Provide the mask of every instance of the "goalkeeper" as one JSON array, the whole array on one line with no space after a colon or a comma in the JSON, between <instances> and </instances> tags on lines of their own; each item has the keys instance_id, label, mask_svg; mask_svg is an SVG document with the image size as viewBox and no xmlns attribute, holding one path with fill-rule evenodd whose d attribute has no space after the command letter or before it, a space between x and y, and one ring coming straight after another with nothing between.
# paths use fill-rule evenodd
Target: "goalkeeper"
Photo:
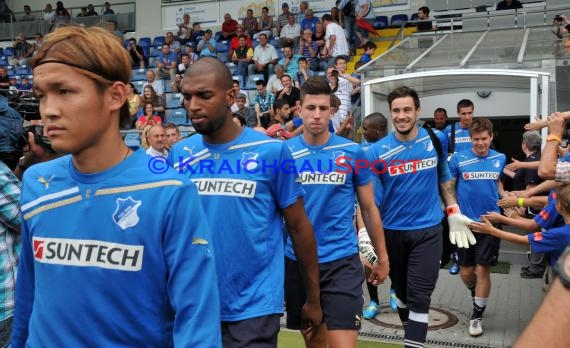
<instances>
[{"instance_id":1,"label":"goalkeeper","mask_svg":"<svg viewBox=\"0 0 570 348\"><path fill-rule=\"evenodd\" d=\"M427 129L419 128L417 124L420 114L420 103L418 94L413 89L406 87L399 87L389 93L388 102L394 131L371 146L366 153L369 161L373 164L372 171L377 175L384 190L383 203L380 207L390 265L390 277L398 302L398 314L405 329L404 342L406 347L423 347L426 339L428 324L428 316L432 293L435 287L439 273L439 265L442 252L442 229L441 222L443 215L440 206L439 193L446 203L450 232L449 237L452 243L462 248L477 243L468 225L472 221L460 213L455 197L455 190L447 162L447 155L442 149L441 143L446 141L445 134Z\"/></svg>"},{"instance_id":2,"label":"goalkeeper","mask_svg":"<svg viewBox=\"0 0 570 348\"><path fill-rule=\"evenodd\" d=\"M498 199L506 195L503 189L500 177L506 162L506 156L490 148L493 138L493 125L488 118L478 118L473 121L470 127L470 133L472 148L454 154L449 161L450 172L457 186L457 199L466 216L475 220L489 212L499 213ZM460 275L466 287L470 290L473 301L473 308L470 318L469 334L474 337L483 334L482 317L486 307L491 288L490 268L497 262L500 243L500 239L491 235L477 234L477 243L472 249L459 248Z\"/></svg>"}]
</instances>

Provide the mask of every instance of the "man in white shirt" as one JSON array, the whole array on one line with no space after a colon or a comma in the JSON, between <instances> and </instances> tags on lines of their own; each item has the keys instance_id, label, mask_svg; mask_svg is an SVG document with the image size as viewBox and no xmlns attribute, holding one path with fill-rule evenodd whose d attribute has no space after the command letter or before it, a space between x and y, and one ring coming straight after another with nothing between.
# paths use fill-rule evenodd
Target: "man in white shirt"
<instances>
[{"instance_id":1,"label":"man in white shirt","mask_svg":"<svg viewBox=\"0 0 570 348\"><path fill-rule=\"evenodd\" d=\"M340 56L349 56L349 48L345 33L343 28L333 20L331 14L326 14L322 16L322 22L326 29L325 37L326 43L327 52L327 56L329 59L329 64L333 62L335 57Z\"/></svg>"},{"instance_id":2,"label":"man in white shirt","mask_svg":"<svg viewBox=\"0 0 570 348\"><path fill-rule=\"evenodd\" d=\"M162 80L158 80L157 81L155 72L152 70L147 70L146 75L147 79L146 83L144 83L142 88L141 91L141 96L144 92L144 87L147 85L151 85L155 91L156 94L160 96L164 94L164 85Z\"/></svg>"},{"instance_id":3,"label":"man in white shirt","mask_svg":"<svg viewBox=\"0 0 570 348\"><path fill-rule=\"evenodd\" d=\"M153 125L146 133L146 139L149 144L149 148L148 148L145 153L153 157L159 156L168 157L168 151L166 148L166 144L165 140L166 134L164 128L160 125Z\"/></svg>"},{"instance_id":4,"label":"man in white shirt","mask_svg":"<svg viewBox=\"0 0 570 348\"><path fill-rule=\"evenodd\" d=\"M295 15L289 12L288 16L288 20L287 24L283 26L281 30L280 37L281 47L288 47L286 46L292 47L296 50L298 46L301 29L300 24L295 22Z\"/></svg>"},{"instance_id":5,"label":"man in white shirt","mask_svg":"<svg viewBox=\"0 0 570 348\"><path fill-rule=\"evenodd\" d=\"M276 50L274 46L268 43L268 39L266 34L263 33L259 35L259 39L260 45L255 48L253 58L253 63L248 66L248 75L263 73L264 77L264 81L268 82L268 76L272 74L274 70L274 66L277 62L278 59Z\"/></svg>"}]
</instances>

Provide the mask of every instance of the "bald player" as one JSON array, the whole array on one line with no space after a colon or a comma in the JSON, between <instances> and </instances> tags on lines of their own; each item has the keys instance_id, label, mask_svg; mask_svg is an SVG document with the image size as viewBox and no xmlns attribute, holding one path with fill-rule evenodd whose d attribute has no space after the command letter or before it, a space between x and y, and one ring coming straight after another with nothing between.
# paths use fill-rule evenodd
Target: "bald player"
<instances>
[{"instance_id":1,"label":"bald player","mask_svg":"<svg viewBox=\"0 0 570 348\"><path fill-rule=\"evenodd\" d=\"M199 135L182 140L173 147L169 155L170 164L181 173L185 173L196 185L212 228L218 278L220 287L222 340L224 347L276 347L280 316L283 312L284 255L283 234L283 217L297 254L307 298L302 311L302 329L306 337L310 337L322 322L315 237L303 204L303 191L296 175L281 169L279 164L293 161L290 151L284 143L248 128L241 128L232 121L231 107L235 100L230 72L221 61L211 58L202 58L188 68L181 89L188 116Z\"/></svg>"}]
</instances>

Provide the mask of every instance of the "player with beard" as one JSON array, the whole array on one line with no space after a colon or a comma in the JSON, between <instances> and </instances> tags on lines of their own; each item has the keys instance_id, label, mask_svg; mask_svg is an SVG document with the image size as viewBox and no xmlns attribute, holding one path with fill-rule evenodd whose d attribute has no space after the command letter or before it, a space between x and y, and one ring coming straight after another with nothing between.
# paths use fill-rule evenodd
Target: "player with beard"
<instances>
[{"instance_id":1,"label":"player with beard","mask_svg":"<svg viewBox=\"0 0 570 348\"><path fill-rule=\"evenodd\" d=\"M438 277L442 250L442 232L441 221L443 217L439 197L440 192L446 206L450 230L449 236L452 243L464 248L475 243L475 238L467 225L472 221L462 215L457 204L453 182L448 168L446 154L442 152L438 154L437 136L440 142L445 140L443 135L431 136L428 130L417 126L417 121L420 115L420 103L418 95L412 88L400 87L389 93L388 100L394 131L370 146L367 152L368 159L373 165L373 172L378 174L384 190L383 203L380 208L385 230L386 243L390 265L390 278L397 297L399 315L405 330L404 342L406 347L423 347L426 338L428 325L428 315L432 294Z\"/></svg>"},{"instance_id":2,"label":"player with beard","mask_svg":"<svg viewBox=\"0 0 570 348\"><path fill-rule=\"evenodd\" d=\"M202 58L190 66L186 73L181 87L185 108L194 127L199 134L178 142L169 153L169 162L181 173L185 173L197 185L208 220L214 226L213 235L218 279L220 287L222 340L224 347L276 347L283 306L284 261L283 220L292 240L298 259L305 289L308 295L302 311L304 334L310 338L322 322L316 248L312 227L304 209L302 188L295 175L279 169L280 164L293 161L290 150L283 142L268 137L249 128L243 128L233 123L231 107L235 100L230 71L222 62L213 58Z\"/></svg>"}]
</instances>

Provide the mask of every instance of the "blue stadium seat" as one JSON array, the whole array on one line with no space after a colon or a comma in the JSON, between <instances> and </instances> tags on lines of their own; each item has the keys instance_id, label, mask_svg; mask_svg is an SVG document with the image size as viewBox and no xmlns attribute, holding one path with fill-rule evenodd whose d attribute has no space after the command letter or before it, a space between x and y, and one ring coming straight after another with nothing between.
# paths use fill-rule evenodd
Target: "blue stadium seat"
<instances>
[{"instance_id":1,"label":"blue stadium seat","mask_svg":"<svg viewBox=\"0 0 570 348\"><path fill-rule=\"evenodd\" d=\"M264 80L264 78L263 74L253 74L248 76L246 84L244 89L249 90L255 90L256 88L256 82L259 80Z\"/></svg>"},{"instance_id":2,"label":"blue stadium seat","mask_svg":"<svg viewBox=\"0 0 570 348\"><path fill-rule=\"evenodd\" d=\"M152 46L156 47L158 46L162 46L164 44L165 38L164 36L157 36L153 38Z\"/></svg>"},{"instance_id":3,"label":"blue stadium seat","mask_svg":"<svg viewBox=\"0 0 570 348\"><path fill-rule=\"evenodd\" d=\"M382 29L387 28L389 23L388 18L387 16L377 16L374 21L373 26L376 29Z\"/></svg>"},{"instance_id":4,"label":"blue stadium seat","mask_svg":"<svg viewBox=\"0 0 570 348\"><path fill-rule=\"evenodd\" d=\"M126 49L129 45L129 39L125 39L124 42L124 46Z\"/></svg>"},{"instance_id":5,"label":"blue stadium seat","mask_svg":"<svg viewBox=\"0 0 570 348\"><path fill-rule=\"evenodd\" d=\"M269 41L269 45L270 44L276 48L276 49L280 49L279 48L281 45L279 40L275 38L273 38Z\"/></svg>"},{"instance_id":6,"label":"blue stadium seat","mask_svg":"<svg viewBox=\"0 0 570 348\"><path fill-rule=\"evenodd\" d=\"M181 97L182 97L181 93L165 93L165 108L168 109L176 109L181 107Z\"/></svg>"},{"instance_id":7,"label":"blue stadium seat","mask_svg":"<svg viewBox=\"0 0 570 348\"><path fill-rule=\"evenodd\" d=\"M30 74L30 71L28 65L19 65L15 67L15 73L18 75L26 75Z\"/></svg>"},{"instance_id":8,"label":"blue stadium seat","mask_svg":"<svg viewBox=\"0 0 570 348\"><path fill-rule=\"evenodd\" d=\"M214 36L214 39L217 43L220 39L222 34L222 31L217 31L219 32L216 32Z\"/></svg>"},{"instance_id":9,"label":"blue stadium seat","mask_svg":"<svg viewBox=\"0 0 570 348\"><path fill-rule=\"evenodd\" d=\"M179 125L187 125L188 123L186 110L183 108L178 108L176 109L167 109L166 112L166 121L174 124L178 126Z\"/></svg>"},{"instance_id":10,"label":"blue stadium seat","mask_svg":"<svg viewBox=\"0 0 570 348\"><path fill-rule=\"evenodd\" d=\"M143 89L144 84L145 86L146 80L140 80L138 81L132 81L133 84L139 93L142 93Z\"/></svg>"},{"instance_id":11,"label":"blue stadium seat","mask_svg":"<svg viewBox=\"0 0 570 348\"><path fill-rule=\"evenodd\" d=\"M282 48L276 48L276 51L278 60L280 60L284 57L283 50Z\"/></svg>"},{"instance_id":12,"label":"blue stadium seat","mask_svg":"<svg viewBox=\"0 0 570 348\"><path fill-rule=\"evenodd\" d=\"M232 62L226 62L226 66L230 71L231 74L234 75L237 68L235 64Z\"/></svg>"},{"instance_id":13,"label":"blue stadium seat","mask_svg":"<svg viewBox=\"0 0 570 348\"><path fill-rule=\"evenodd\" d=\"M410 18L410 21L415 21L419 20L419 17L417 13L413 13Z\"/></svg>"},{"instance_id":14,"label":"blue stadium seat","mask_svg":"<svg viewBox=\"0 0 570 348\"><path fill-rule=\"evenodd\" d=\"M141 37L138 42L138 45L144 48L144 47L148 47L151 46L151 41L150 37Z\"/></svg>"},{"instance_id":15,"label":"blue stadium seat","mask_svg":"<svg viewBox=\"0 0 570 348\"><path fill-rule=\"evenodd\" d=\"M149 57L150 55L150 47L148 46L142 46L141 48L143 49L144 55L145 57Z\"/></svg>"},{"instance_id":16,"label":"blue stadium seat","mask_svg":"<svg viewBox=\"0 0 570 348\"><path fill-rule=\"evenodd\" d=\"M400 27L400 26L408 21L408 15L406 14L396 14L391 17L390 26L393 27Z\"/></svg>"},{"instance_id":17,"label":"blue stadium seat","mask_svg":"<svg viewBox=\"0 0 570 348\"><path fill-rule=\"evenodd\" d=\"M124 143L130 148L136 151L140 146L140 140L138 132L130 132L125 135Z\"/></svg>"},{"instance_id":18,"label":"blue stadium seat","mask_svg":"<svg viewBox=\"0 0 570 348\"><path fill-rule=\"evenodd\" d=\"M8 57L14 56L14 48L12 47L6 47L4 53L5 56Z\"/></svg>"},{"instance_id":19,"label":"blue stadium seat","mask_svg":"<svg viewBox=\"0 0 570 348\"><path fill-rule=\"evenodd\" d=\"M161 49L157 47L153 47L150 52L149 57L158 57L160 53Z\"/></svg>"},{"instance_id":20,"label":"blue stadium seat","mask_svg":"<svg viewBox=\"0 0 570 348\"><path fill-rule=\"evenodd\" d=\"M131 82L134 81L142 81L146 80L146 69L144 68L139 68L137 69L132 69L131 78Z\"/></svg>"},{"instance_id":21,"label":"blue stadium seat","mask_svg":"<svg viewBox=\"0 0 570 348\"><path fill-rule=\"evenodd\" d=\"M238 80L240 84L240 88L244 88L245 87L244 80L243 76L239 75L233 75L232 78L234 80Z\"/></svg>"},{"instance_id":22,"label":"blue stadium seat","mask_svg":"<svg viewBox=\"0 0 570 348\"><path fill-rule=\"evenodd\" d=\"M0 57L3 56L4 56L4 50L1 46L0 48Z\"/></svg>"}]
</instances>

